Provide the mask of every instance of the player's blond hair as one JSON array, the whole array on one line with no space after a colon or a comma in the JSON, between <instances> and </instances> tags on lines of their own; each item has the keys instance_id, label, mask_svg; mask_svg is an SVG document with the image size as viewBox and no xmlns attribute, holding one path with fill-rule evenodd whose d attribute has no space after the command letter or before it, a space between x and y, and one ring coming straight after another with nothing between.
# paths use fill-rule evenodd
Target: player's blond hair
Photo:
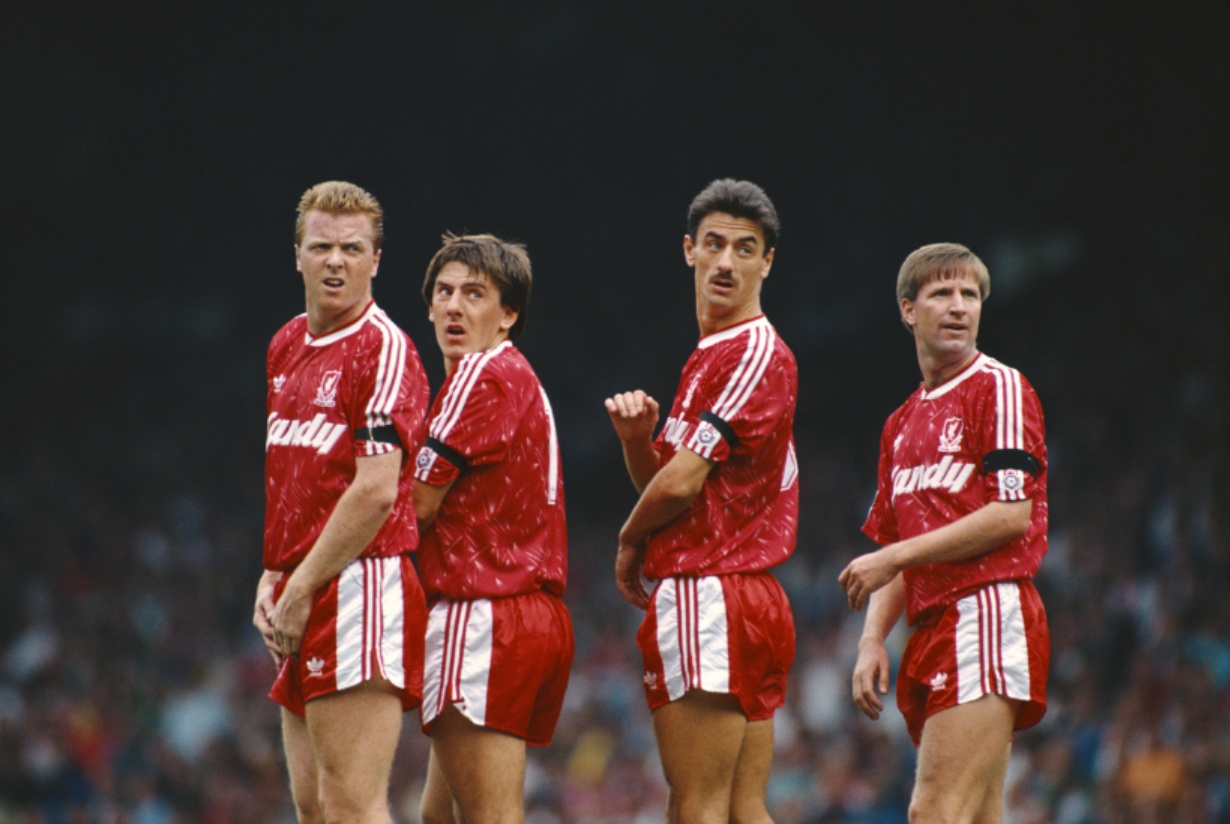
<instances>
[{"instance_id":1,"label":"player's blond hair","mask_svg":"<svg viewBox=\"0 0 1230 824\"><path fill-rule=\"evenodd\" d=\"M325 181L312 186L302 195L297 208L298 215L295 227L295 243L298 247L304 238L306 215L313 210L332 215L347 214L364 214L371 220L375 251L381 251L383 240L383 209L375 197L357 185L344 181Z\"/></svg>"},{"instance_id":2,"label":"player's blond hair","mask_svg":"<svg viewBox=\"0 0 1230 824\"><path fill-rule=\"evenodd\" d=\"M518 313L517 319L507 333L509 340L516 340L525 326L532 283L532 269L526 247L522 244L506 241L492 234L458 235L447 233L442 236L442 246L434 255L428 266L422 288L422 294L429 307L432 302L436 281L440 272L447 263L458 262L468 267L472 276L483 275L499 289L501 305Z\"/></svg>"},{"instance_id":3,"label":"player's blond hair","mask_svg":"<svg viewBox=\"0 0 1230 824\"><path fill-rule=\"evenodd\" d=\"M922 287L933 280L956 277L969 273L974 274L978 282L981 299L985 300L990 294L990 279L987 267L969 248L957 243L936 243L924 246L910 253L901 266L897 281L897 300L899 305L902 300L914 301Z\"/></svg>"}]
</instances>

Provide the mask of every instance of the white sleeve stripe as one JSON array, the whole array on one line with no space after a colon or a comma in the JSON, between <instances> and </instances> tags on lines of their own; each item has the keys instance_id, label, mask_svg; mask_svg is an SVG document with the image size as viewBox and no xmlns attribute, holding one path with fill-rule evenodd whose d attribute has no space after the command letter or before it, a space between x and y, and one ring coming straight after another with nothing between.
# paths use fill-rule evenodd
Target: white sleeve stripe
<instances>
[{"instance_id":1,"label":"white sleeve stripe","mask_svg":"<svg viewBox=\"0 0 1230 824\"><path fill-rule=\"evenodd\" d=\"M750 330L746 349L740 362L717 401L713 405L710 411L724 421L728 421L741 409L764 374L770 361L772 336L770 330L760 327L755 327Z\"/></svg>"},{"instance_id":2,"label":"white sleeve stripe","mask_svg":"<svg viewBox=\"0 0 1230 824\"><path fill-rule=\"evenodd\" d=\"M459 363L452 383L442 405L440 414L431 422L430 435L443 442L455 425L465 407L466 403L486 364L502 350L503 345L484 352L467 354Z\"/></svg>"},{"instance_id":3,"label":"white sleeve stripe","mask_svg":"<svg viewBox=\"0 0 1230 824\"><path fill-rule=\"evenodd\" d=\"M547 501L549 505L555 505L558 497L559 453L558 439L556 427L550 402L544 388L540 384L539 388L549 428L549 456Z\"/></svg>"},{"instance_id":4,"label":"white sleeve stripe","mask_svg":"<svg viewBox=\"0 0 1230 824\"><path fill-rule=\"evenodd\" d=\"M738 396L731 400L726 410L717 414L724 420L729 420L743 407L761 381L771 360L772 350L772 336L769 330L765 329L757 330L756 341L757 350L749 375L745 380Z\"/></svg>"},{"instance_id":5,"label":"white sleeve stripe","mask_svg":"<svg viewBox=\"0 0 1230 824\"><path fill-rule=\"evenodd\" d=\"M732 395L740 385L748 368L749 362L756 355L758 327L752 327L748 332L746 344L741 359L717 400L713 403L711 410L714 414L725 419L721 411L729 402Z\"/></svg>"},{"instance_id":6,"label":"white sleeve stripe","mask_svg":"<svg viewBox=\"0 0 1230 824\"><path fill-rule=\"evenodd\" d=\"M382 333L382 344L377 369L373 393L365 411L369 426L382 426L391 423L391 413L396 404L405 370L405 339L382 312L372 314L371 320L373 324Z\"/></svg>"},{"instance_id":7,"label":"white sleeve stripe","mask_svg":"<svg viewBox=\"0 0 1230 824\"><path fill-rule=\"evenodd\" d=\"M984 368L993 375L996 383L996 434L995 443L997 449L1025 449L1021 377L1019 371L1003 365L990 359ZM1022 488L1010 489L1006 480L1009 473L1019 473L1019 470L1001 470L997 473L1000 500L1020 501L1026 498Z\"/></svg>"},{"instance_id":8,"label":"white sleeve stripe","mask_svg":"<svg viewBox=\"0 0 1230 824\"><path fill-rule=\"evenodd\" d=\"M386 328L387 341L386 345L391 359L390 367L381 373L385 379L383 395L377 409L383 416L387 417L395 407L404 376L406 352L406 341L404 335L391 325L387 317L382 314L380 318L381 325Z\"/></svg>"}]
</instances>

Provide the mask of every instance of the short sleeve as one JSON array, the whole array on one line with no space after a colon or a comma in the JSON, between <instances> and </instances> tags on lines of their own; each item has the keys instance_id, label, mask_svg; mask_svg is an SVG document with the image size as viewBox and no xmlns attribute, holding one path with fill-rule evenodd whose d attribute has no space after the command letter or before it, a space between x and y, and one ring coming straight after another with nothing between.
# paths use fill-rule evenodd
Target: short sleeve
<instances>
[{"instance_id":1,"label":"short sleeve","mask_svg":"<svg viewBox=\"0 0 1230 824\"><path fill-rule=\"evenodd\" d=\"M792 359L778 353L776 335L769 326L751 328L742 345L731 347L701 388L699 421L685 445L711 461L727 461L733 450L741 447L754 452L777 430L783 417L792 415L797 388Z\"/></svg>"},{"instance_id":2,"label":"short sleeve","mask_svg":"<svg viewBox=\"0 0 1230 824\"><path fill-rule=\"evenodd\" d=\"M987 501L1020 501L1033 498L1039 481L1046 469L1045 430L1041 404L1035 391L1017 370L1003 369L994 372L994 392L987 392L980 423L983 431L983 445L982 464L984 493Z\"/></svg>"},{"instance_id":3,"label":"short sleeve","mask_svg":"<svg viewBox=\"0 0 1230 824\"><path fill-rule=\"evenodd\" d=\"M485 370L472 380L465 380L465 373L459 368L446 381L441 390L441 397L429 423L427 439L417 456L415 478L432 485L440 485L450 482L466 469L497 462L506 455L520 421L520 410L498 376Z\"/></svg>"},{"instance_id":4,"label":"short sleeve","mask_svg":"<svg viewBox=\"0 0 1230 824\"><path fill-rule=\"evenodd\" d=\"M380 333L357 351L353 363L353 379L347 416L353 435L355 457L382 455L401 449L413 455L421 443L427 402L426 378L417 355L407 337L393 326L373 323Z\"/></svg>"}]
</instances>

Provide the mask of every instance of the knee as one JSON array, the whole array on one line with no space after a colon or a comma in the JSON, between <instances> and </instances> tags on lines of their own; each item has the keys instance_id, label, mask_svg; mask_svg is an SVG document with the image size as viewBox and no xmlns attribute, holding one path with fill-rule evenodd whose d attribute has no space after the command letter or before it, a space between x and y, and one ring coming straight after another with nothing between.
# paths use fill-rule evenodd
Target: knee
<instances>
[{"instance_id":1,"label":"knee","mask_svg":"<svg viewBox=\"0 0 1230 824\"><path fill-rule=\"evenodd\" d=\"M325 824L326 820L321 807L320 801L316 795L294 792L292 798L298 824Z\"/></svg>"},{"instance_id":2,"label":"knee","mask_svg":"<svg viewBox=\"0 0 1230 824\"><path fill-rule=\"evenodd\" d=\"M443 806L437 803L432 803L429 799L424 799L420 806L420 817L422 824L458 824L459 819L455 819L452 805Z\"/></svg>"},{"instance_id":3,"label":"knee","mask_svg":"<svg viewBox=\"0 0 1230 824\"><path fill-rule=\"evenodd\" d=\"M363 797L352 789L333 782L322 782L318 802L322 822L347 822L368 820L376 812L387 809L387 800L382 798L378 799Z\"/></svg>"},{"instance_id":4,"label":"knee","mask_svg":"<svg viewBox=\"0 0 1230 824\"><path fill-rule=\"evenodd\" d=\"M729 820L731 824L772 824L772 820L762 799L754 799L742 801L736 800L732 803Z\"/></svg>"}]
</instances>

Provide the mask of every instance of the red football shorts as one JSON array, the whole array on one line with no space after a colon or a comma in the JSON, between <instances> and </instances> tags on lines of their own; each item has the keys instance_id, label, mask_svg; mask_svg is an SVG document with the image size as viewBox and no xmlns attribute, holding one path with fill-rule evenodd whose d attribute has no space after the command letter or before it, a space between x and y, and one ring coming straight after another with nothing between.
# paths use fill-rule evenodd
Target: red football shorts
<instances>
[{"instance_id":1,"label":"red football shorts","mask_svg":"<svg viewBox=\"0 0 1230 824\"><path fill-rule=\"evenodd\" d=\"M787 679L795 654L795 630L789 602L778 581L767 571L695 578L682 577L661 579L652 595L650 605L636 636L643 657L645 693L651 712L695 689L734 695L749 722L772 718L776 709L784 704Z\"/></svg>"},{"instance_id":2,"label":"red football shorts","mask_svg":"<svg viewBox=\"0 0 1230 824\"><path fill-rule=\"evenodd\" d=\"M399 690L404 711L418 707L422 693L423 636L426 623L425 599L409 555L398 556L356 559L315 595L298 658L285 658L269 696L296 715L305 716L305 703L317 697L338 692L380 676ZM280 598L289 574L279 580L273 597Z\"/></svg>"},{"instance_id":3,"label":"red football shorts","mask_svg":"<svg viewBox=\"0 0 1230 824\"><path fill-rule=\"evenodd\" d=\"M994 693L1021 702L1014 729L1021 730L1035 725L1045 713L1050 641L1044 608L1033 584L1027 580L991 583L957 600L940 614L936 622L917 627L907 643L898 677L897 701L915 745L919 744L926 719L940 711Z\"/></svg>"},{"instance_id":4,"label":"red football shorts","mask_svg":"<svg viewBox=\"0 0 1230 824\"><path fill-rule=\"evenodd\" d=\"M442 599L433 605L428 616L421 723L424 731L430 736L432 720L451 703L473 723L522 738L531 746L549 745L561 711L574 654L574 637L570 615L561 598L541 591L497 599L453 600Z\"/></svg>"}]
</instances>

